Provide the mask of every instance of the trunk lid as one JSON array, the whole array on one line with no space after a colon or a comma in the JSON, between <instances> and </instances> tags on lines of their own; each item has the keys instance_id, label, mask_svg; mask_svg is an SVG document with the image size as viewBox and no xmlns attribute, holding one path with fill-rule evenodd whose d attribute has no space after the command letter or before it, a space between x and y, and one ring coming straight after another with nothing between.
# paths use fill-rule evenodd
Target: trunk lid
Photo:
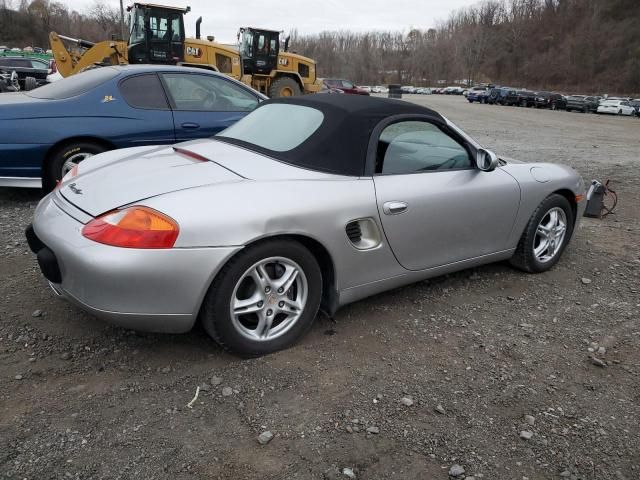
<instances>
[{"instance_id":1,"label":"trunk lid","mask_svg":"<svg viewBox=\"0 0 640 480\"><path fill-rule=\"evenodd\" d=\"M202 161L179 152L170 147L139 147L108 152L82 162L77 176L63 183L60 188L61 195L68 201L80 209L93 216L97 216L113 209L149 198L179 190L218 183L240 181L242 177L211 161Z\"/></svg>"}]
</instances>

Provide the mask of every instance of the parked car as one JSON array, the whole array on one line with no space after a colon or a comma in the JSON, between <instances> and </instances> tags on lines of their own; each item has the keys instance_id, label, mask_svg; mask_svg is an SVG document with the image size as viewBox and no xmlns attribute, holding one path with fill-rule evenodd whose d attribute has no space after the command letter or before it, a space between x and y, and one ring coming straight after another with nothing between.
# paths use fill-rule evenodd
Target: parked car
<instances>
[{"instance_id":1,"label":"parked car","mask_svg":"<svg viewBox=\"0 0 640 480\"><path fill-rule=\"evenodd\" d=\"M599 106L597 109L597 113L602 114L633 115L635 115L636 111L629 101L617 100L611 100L607 100L601 101Z\"/></svg>"},{"instance_id":2,"label":"parked car","mask_svg":"<svg viewBox=\"0 0 640 480\"><path fill-rule=\"evenodd\" d=\"M370 93L357 86L348 80L342 79L324 79L324 83L330 88L341 89L344 93L351 94L366 95L370 95Z\"/></svg>"},{"instance_id":3,"label":"parked car","mask_svg":"<svg viewBox=\"0 0 640 480\"><path fill-rule=\"evenodd\" d=\"M516 90L509 87L499 87L491 90L491 91L487 100L487 103L491 104L495 104L506 105L506 98L509 94L514 99L516 95Z\"/></svg>"},{"instance_id":4,"label":"parked car","mask_svg":"<svg viewBox=\"0 0 640 480\"><path fill-rule=\"evenodd\" d=\"M90 313L127 328L179 333L190 330L198 318L205 331L225 349L244 356L264 355L290 346L308 332L320 308L330 316L343 305L397 287L458 270L505 259L526 272L546 272L559 261L585 209L585 186L580 176L569 167L553 163L523 163L501 160L435 111L402 100L344 95L310 95L269 100L242 120L214 137L166 147L141 147L106 153L84 162L66 175L60 187L43 199L35 210L32 226L27 229L27 240L54 291Z\"/></svg>"},{"instance_id":5,"label":"parked car","mask_svg":"<svg viewBox=\"0 0 640 480\"><path fill-rule=\"evenodd\" d=\"M487 87L485 86L474 86L467 90L466 89L467 95L466 95L468 98L468 95L474 92L482 92L487 90Z\"/></svg>"},{"instance_id":6,"label":"parked car","mask_svg":"<svg viewBox=\"0 0 640 480\"><path fill-rule=\"evenodd\" d=\"M9 72L14 71L17 73L21 89L26 91L31 90L47 83L47 77L50 73L50 66L47 61L34 58L17 56L9 56L5 57L0 57L0 71Z\"/></svg>"},{"instance_id":7,"label":"parked car","mask_svg":"<svg viewBox=\"0 0 640 480\"><path fill-rule=\"evenodd\" d=\"M498 103L507 106L517 106L520 102L520 98L517 90L513 89L508 89L503 92L503 94L500 98Z\"/></svg>"},{"instance_id":8,"label":"parked car","mask_svg":"<svg viewBox=\"0 0 640 480\"><path fill-rule=\"evenodd\" d=\"M593 96L577 95L573 95L566 98L566 111L577 111L586 113L595 112L597 111L601 97Z\"/></svg>"},{"instance_id":9,"label":"parked car","mask_svg":"<svg viewBox=\"0 0 640 480\"><path fill-rule=\"evenodd\" d=\"M42 187L47 191L52 189L61 178L81 161L93 155L109 150L140 145L170 144L180 141L211 136L232 124L252 110L266 97L227 76L201 69L168 66L130 65L89 70L28 92L0 95L0 186Z\"/></svg>"},{"instance_id":10,"label":"parked car","mask_svg":"<svg viewBox=\"0 0 640 480\"><path fill-rule=\"evenodd\" d=\"M361 89L368 93L372 93L372 87L370 86L360 86Z\"/></svg>"},{"instance_id":11,"label":"parked car","mask_svg":"<svg viewBox=\"0 0 640 480\"><path fill-rule=\"evenodd\" d=\"M525 90L518 90L517 93L517 105L521 107L535 107L535 102L536 92Z\"/></svg>"},{"instance_id":12,"label":"parked car","mask_svg":"<svg viewBox=\"0 0 640 480\"><path fill-rule=\"evenodd\" d=\"M479 89L475 87L471 90L470 90L467 96L467 100L471 103L477 102L482 104L486 103L490 92L488 88L483 88Z\"/></svg>"},{"instance_id":13,"label":"parked car","mask_svg":"<svg viewBox=\"0 0 640 480\"><path fill-rule=\"evenodd\" d=\"M566 108L566 101L563 96L557 93L543 91L536 93L535 102L535 108L548 108L552 110L558 110Z\"/></svg>"},{"instance_id":14,"label":"parked car","mask_svg":"<svg viewBox=\"0 0 640 480\"><path fill-rule=\"evenodd\" d=\"M640 116L640 99L635 99L631 101L629 101L630 106L632 106L635 110L635 114L636 116Z\"/></svg>"},{"instance_id":15,"label":"parked car","mask_svg":"<svg viewBox=\"0 0 640 480\"><path fill-rule=\"evenodd\" d=\"M345 92L339 89L329 87L327 84L323 83L319 92L316 93L321 94L344 94Z\"/></svg>"},{"instance_id":16,"label":"parked car","mask_svg":"<svg viewBox=\"0 0 640 480\"><path fill-rule=\"evenodd\" d=\"M444 90L444 94L451 95L462 95L464 91L464 88L456 86L449 86L451 87L446 87Z\"/></svg>"}]
</instances>

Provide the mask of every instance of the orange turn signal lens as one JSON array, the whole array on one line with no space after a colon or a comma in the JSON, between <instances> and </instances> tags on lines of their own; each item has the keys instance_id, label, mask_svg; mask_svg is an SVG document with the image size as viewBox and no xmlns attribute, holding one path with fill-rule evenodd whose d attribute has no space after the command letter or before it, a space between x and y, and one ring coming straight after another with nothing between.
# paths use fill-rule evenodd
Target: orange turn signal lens
<instances>
[{"instance_id":1,"label":"orange turn signal lens","mask_svg":"<svg viewBox=\"0 0 640 480\"><path fill-rule=\"evenodd\" d=\"M578 194L580 195L575 195L575 200L577 204L585 198L585 195L583 194Z\"/></svg>"},{"instance_id":2,"label":"orange turn signal lens","mask_svg":"<svg viewBox=\"0 0 640 480\"><path fill-rule=\"evenodd\" d=\"M179 234L179 226L173 219L151 208L140 206L134 206L120 210L112 211L94 219L84 226L82 230L82 235L91 240L108 245L126 248L157 249L172 248Z\"/></svg>"}]
</instances>

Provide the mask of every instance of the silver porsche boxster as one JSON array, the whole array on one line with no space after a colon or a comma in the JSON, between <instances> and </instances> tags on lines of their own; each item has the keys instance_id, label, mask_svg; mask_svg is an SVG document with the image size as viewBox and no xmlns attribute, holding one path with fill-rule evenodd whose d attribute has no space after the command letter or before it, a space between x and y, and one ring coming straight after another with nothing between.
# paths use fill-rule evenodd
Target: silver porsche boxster
<instances>
[{"instance_id":1,"label":"silver porsche boxster","mask_svg":"<svg viewBox=\"0 0 640 480\"><path fill-rule=\"evenodd\" d=\"M187 332L198 320L215 340L232 352L249 356L269 353L289 346L309 329L320 308L331 315L341 306L379 292L450 272L504 259L525 272L544 272L558 262L585 208L584 183L577 173L564 165L507 161L488 151L439 114L427 108L399 100L343 95L313 95L268 101L234 125L214 137L165 147L141 147L109 152L90 158L69 172L58 187L41 201L26 235L42 271L56 293L97 316L129 328L162 332Z\"/></svg>"}]
</instances>

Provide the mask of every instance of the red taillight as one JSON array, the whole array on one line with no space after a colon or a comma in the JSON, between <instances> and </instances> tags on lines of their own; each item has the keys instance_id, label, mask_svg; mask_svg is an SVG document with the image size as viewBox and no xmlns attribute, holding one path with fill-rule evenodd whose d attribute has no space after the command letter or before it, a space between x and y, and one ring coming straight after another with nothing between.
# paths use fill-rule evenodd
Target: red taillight
<instances>
[{"instance_id":1,"label":"red taillight","mask_svg":"<svg viewBox=\"0 0 640 480\"><path fill-rule=\"evenodd\" d=\"M173 219L159 212L147 207L139 206L134 206L125 209L113 211L96 218L83 227L82 232L83 236L96 242L118 247L146 249L157 249L172 248L179 234L179 226Z\"/></svg>"},{"instance_id":2,"label":"red taillight","mask_svg":"<svg viewBox=\"0 0 640 480\"><path fill-rule=\"evenodd\" d=\"M50 68L52 74L57 72L57 65L54 59L51 59L49 68Z\"/></svg>"}]
</instances>

